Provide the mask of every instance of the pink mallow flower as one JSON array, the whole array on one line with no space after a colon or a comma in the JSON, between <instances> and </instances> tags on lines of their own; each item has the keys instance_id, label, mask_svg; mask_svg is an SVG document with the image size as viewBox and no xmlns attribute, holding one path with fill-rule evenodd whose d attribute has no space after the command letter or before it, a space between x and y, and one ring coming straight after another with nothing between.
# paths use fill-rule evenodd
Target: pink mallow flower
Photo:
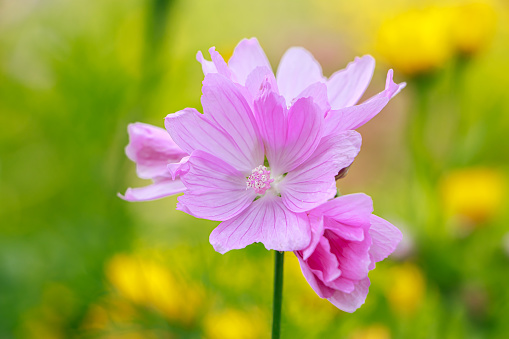
<instances>
[{"instance_id":1,"label":"pink mallow flower","mask_svg":"<svg viewBox=\"0 0 509 339\"><path fill-rule=\"evenodd\" d=\"M367 272L375 268L375 263L384 259L393 252L402 238L401 232L394 226L385 220L373 214L372 200L369 196L362 194L350 194L333 199L308 212L312 230L312 240L308 247L295 253L299 260L302 271L307 281L319 296L327 299L338 308L347 312L353 312L363 304L368 293L370 283Z\"/></svg>"},{"instance_id":2,"label":"pink mallow flower","mask_svg":"<svg viewBox=\"0 0 509 339\"><path fill-rule=\"evenodd\" d=\"M246 88L247 96L253 99L257 96L261 83L267 78L275 85L289 107L299 97L313 97L315 103L321 107L326 116L326 124L325 134L336 133L347 130L353 130L361 126L377 115L400 90L405 87L405 83L397 84L393 83L393 71L388 71L385 90L372 97L363 103L356 105L364 93L371 80L375 66L375 59L369 55L358 57L348 64L346 68L338 71L328 78L323 76L322 68L309 51L301 47L293 47L287 50L280 62L275 76L264 52L256 38L242 40L236 47L232 56L227 64L213 46L209 51L212 61L205 60L201 51L197 53L197 60L201 63L204 74L219 73Z\"/></svg>"},{"instance_id":3,"label":"pink mallow flower","mask_svg":"<svg viewBox=\"0 0 509 339\"><path fill-rule=\"evenodd\" d=\"M356 131L347 131L324 136L324 110L310 97L300 97L288 108L285 98L278 94L276 85L268 77L263 80L251 103L246 96L245 88L233 82L230 78L218 73L208 73L203 82L201 103L205 114L189 108L166 116L165 125L171 137L180 148L190 155L179 163L168 167L174 177L179 176L186 187L184 195L179 197L177 208L196 217L223 222L210 234L210 241L217 252L224 253L232 249L239 249L255 242L262 242L267 249L286 251L300 250L308 246L311 240L311 228L307 212L334 197L336 190L334 177L340 169L349 166L360 149L361 137Z\"/></svg>"},{"instance_id":4,"label":"pink mallow flower","mask_svg":"<svg viewBox=\"0 0 509 339\"><path fill-rule=\"evenodd\" d=\"M137 188L128 188L125 195L118 194L123 199L129 201L141 201L152 200L161 198L183 192L186 188L178 176L173 179L166 166L171 163L178 163L182 158L188 155L178 146L173 141L165 129L142 123L133 123L128 126L129 143L126 147L125 151L129 159L135 162L137 166L137 176L143 179L153 179L153 184L145 187Z\"/></svg>"}]
</instances>

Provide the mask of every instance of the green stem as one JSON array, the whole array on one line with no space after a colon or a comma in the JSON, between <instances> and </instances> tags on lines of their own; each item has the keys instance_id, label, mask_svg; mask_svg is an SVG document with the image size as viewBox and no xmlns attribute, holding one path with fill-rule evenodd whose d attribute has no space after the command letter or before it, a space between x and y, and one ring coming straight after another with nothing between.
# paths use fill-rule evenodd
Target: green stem
<instances>
[{"instance_id":1,"label":"green stem","mask_svg":"<svg viewBox=\"0 0 509 339\"><path fill-rule=\"evenodd\" d=\"M279 339L280 337L281 312L283 291L283 280L284 258L284 252L275 251L275 259L274 282L273 312L272 335L272 339Z\"/></svg>"}]
</instances>

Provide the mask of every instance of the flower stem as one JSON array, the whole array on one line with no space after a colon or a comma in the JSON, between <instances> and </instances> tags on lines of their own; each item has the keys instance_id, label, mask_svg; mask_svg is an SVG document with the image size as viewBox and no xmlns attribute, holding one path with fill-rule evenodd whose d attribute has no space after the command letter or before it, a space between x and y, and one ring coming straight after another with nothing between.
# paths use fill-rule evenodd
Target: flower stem
<instances>
[{"instance_id":1,"label":"flower stem","mask_svg":"<svg viewBox=\"0 0 509 339\"><path fill-rule=\"evenodd\" d=\"M272 339L279 339L280 337L281 312L283 291L283 279L284 257L284 252L275 251L275 259L274 282L273 312L272 335Z\"/></svg>"}]
</instances>

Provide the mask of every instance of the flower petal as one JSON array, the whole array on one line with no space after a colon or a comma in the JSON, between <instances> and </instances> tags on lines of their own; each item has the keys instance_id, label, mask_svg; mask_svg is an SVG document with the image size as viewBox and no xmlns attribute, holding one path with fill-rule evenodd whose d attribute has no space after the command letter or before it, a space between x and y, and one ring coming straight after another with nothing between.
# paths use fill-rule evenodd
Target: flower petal
<instances>
[{"instance_id":1,"label":"flower petal","mask_svg":"<svg viewBox=\"0 0 509 339\"><path fill-rule=\"evenodd\" d=\"M331 106L330 106L327 94L327 87L324 83L318 82L317 83L311 84L298 95L295 100L301 98L305 98L310 97L313 99L314 103L318 105L322 111L324 118L326 113L330 110Z\"/></svg>"},{"instance_id":2,"label":"flower petal","mask_svg":"<svg viewBox=\"0 0 509 339\"><path fill-rule=\"evenodd\" d=\"M218 73L228 78L231 78L231 72L223 58L215 49L215 47L212 47L208 50L211 57L212 61L207 61L209 60L204 59L203 54L199 51L196 57L198 61L202 64L202 68L204 75Z\"/></svg>"},{"instance_id":3,"label":"flower petal","mask_svg":"<svg viewBox=\"0 0 509 339\"><path fill-rule=\"evenodd\" d=\"M333 296L335 291L331 288L327 286L321 281L317 278L311 270L306 263L298 253L295 253L299 261L300 266L303 274L305 278L309 284L318 295L319 297L324 298L328 298Z\"/></svg>"},{"instance_id":4,"label":"flower petal","mask_svg":"<svg viewBox=\"0 0 509 339\"><path fill-rule=\"evenodd\" d=\"M181 158L180 162L176 163L171 163L167 165L167 168L173 180L174 180L181 175L183 175L189 171L189 164L187 164L188 160L189 160L189 156L188 156Z\"/></svg>"},{"instance_id":5,"label":"flower petal","mask_svg":"<svg viewBox=\"0 0 509 339\"><path fill-rule=\"evenodd\" d=\"M255 201L239 215L227 221L223 222L216 228L212 232L210 236L210 242L216 251L223 254L233 249L239 249L255 242L260 242L264 244L266 248L281 251L289 251L300 250L308 246L311 239L309 220L305 214L297 214L290 211L285 207L280 198L271 194L268 194Z\"/></svg>"},{"instance_id":6,"label":"flower petal","mask_svg":"<svg viewBox=\"0 0 509 339\"><path fill-rule=\"evenodd\" d=\"M249 74L257 67L264 67L270 69L272 68L263 50L255 37L250 39L244 39L236 46L233 54L228 63L229 68L234 76L234 81L242 85L244 85Z\"/></svg>"},{"instance_id":7,"label":"flower petal","mask_svg":"<svg viewBox=\"0 0 509 339\"><path fill-rule=\"evenodd\" d=\"M250 107L244 96L238 87L230 80L225 77L218 74L207 74L203 83L202 91L203 93L201 100L205 115L207 115L230 136L247 161L249 172L257 166L263 163L264 156L263 147L254 117Z\"/></svg>"},{"instance_id":8,"label":"flower petal","mask_svg":"<svg viewBox=\"0 0 509 339\"><path fill-rule=\"evenodd\" d=\"M254 107L255 119L257 123L259 131L265 147L266 156L271 167L272 176L276 170L277 164L285 146L286 142L288 126L288 115L286 105L283 97L272 91L272 86L267 78L262 85L262 90L259 96L254 100Z\"/></svg>"},{"instance_id":9,"label":"flower petal","mask_svg":"<svg viewBox=\"0 0 509 339\"><path fill-rule=\"evenodd\" d=\"M371 214L373 211L373 205L372 200L368 195L361 193L351 194L338 197L323 204L309 212L309 214L321 216L329 218L347 225L366 228L370 223ZM323 226L335 230L335 224L328 224L328 223Z\"/></svg>"},{"instance_id":10,"label":"flower petal","mask_svg":"<svg viewBox=\"0 0 509 339\"><path fill-rule=\"evenodd\" d=\"M335 255L330 252L330 245L328 240L323 237L319 239L319 243L312 255L306 260L307 265L319 280L324 282L325 284L338 278L341 274L338 261Z\"/></svg>"},{"instance_id":11,"label":"flower petal","mask_svg":"<svg viewBox=\"0 0 509 339\"><path fill-rule=\"evenodd\" d=\"M218 73L228 78L231 78L231 72L223 58L215 49L215 47L211 47L210 49L209 47L209 53Z\"/></svg>"},{"instance_id":12,"label":"flower petal","mask_svg":"<svg viewBox=\"0 0 509 339\"><path fill-rule=\"evenodd\" d=\"M402 239L402 234L400 230L386 220L375 215L371 215L371 226L369 230L369 233L372 239L372 245L370 248L370 252L376 262L382 261L392 253Z\"/></svg>"},{"instance_id":13,"label":"flower petal","mask_svg":"<svg viewBox=\"0 0 509 339\"><path fill-rule=\"evenodd\" d=\"M375 68L375 59L369 55L366 55L360 58L356 57L354 61L349 63L345 69L336 72L331 76L327 82L328 97L332 109L338 109L350 106L355 105L364 93L370 82Z\"/></svg>"},{"instance_id":14,"label":"flower petal","mask_svg":"<svg viewBox=\"0 0 509 339\"><path fill-rule=\"evenodd\" d=\"M182 181L178 179L174 180L168 179L159 180L152 184L144 187L138 188L128 188L125 195L118 194L119 197L127 201L145 201L159 199L168 196L184 192L186 188L182 182Z\"/></svg>"},{"instance_id":15,"label":"flower petal","mask_svg":"<svg viewBox=\"0 0 509 339\"><path fill-rule=\"evenodd\" d=\"M224 161L203 151L198 150L193 152L186 163L189 167L188 172L180 178L186 186L186 193L178 199L177 209L182 210L196 217L213 220L227 220L239 214L251 204L257 195L253 190L246 190L246 178L242 173Z\"/></svg>"},{"instance_id":16,"label":"flower petal","mask_svg":"<svg viewBox=\"0 0 509 339\"><path fill-rule=\"evenodd\" d=\"M263 86L264 82L268 82L273 92L277 93L277 85L276 80L272 71L272 70L266 67L256 67L248 76L245 85L252 98L258 98L261 94L262 89L263 91Z\"/></svg>"},{"instance_id":17,"label":"flower petal","mask_svg":"<svg viewBox=\"0 0 509 339\"><path fill-rule=\"evenodd\" d=\"M314 215L308 215L310 223L311 231L311 241L308 247L301 251L302 257L305 260L309 258L309 257L314 251L323 235L324 230L323 217Z\"/></svg>"},{"instance_id":18,"label":"flower petal","mask_svg":"<svg viewBox=\"0 0 509 339\"><path fill-rule=\"evenodd\" d=\"M296 168L289 172L279 184L278 189L286 206L291 210L295 212L301 212L310 210L318 206L334 196L336 192L335 177L339 170L350 165L360 150L361 140L360 134L354 131L347 131L335 136L330 136L322 139L319 146L311 156L306 161Z\"/></svg>"},{"instance_id":19,"label":"flower petal","mask_svg":"<svg viewBox=\"0 0 509 339\"><path fill-rule=\"evenodd\" d=\"M206 116L193 109L188 108L181 111L168 115L165 120L165 126L172 138L183 150L189 154L196 150L201 150L211 154L225 161L243 173L248 175L258 164L254 164L253 160L243 153L241 151L230 135L215 126L215 122L211 122Z\"/></svg>"},{"instance_id":20,"label":"flower petal","mask_svg":"<svg viewBox=\"0 0 509 339\"><path fill-rule=\"evenodd\" d=\"M129 143L125 150L128 158L135 162L137 166L137 175L143 179L150 179L158 177L170 177L166 167L169 162L178 162L183 157L187 155L172 139L166 130L158 127L142 123L136 123L128 125Z\"/></svg>"},{"instance_id":21,"label":"flower petal","mask_svg":"<svg viewBox=\"0 0 509 339\"><path fill-rule=\"evenodd\" d=\"M289 110L287 120L286 138L284 146L279 153L279 155L272 163L269 161L271 168L275 176L291 171L304 162L313 154L319 144L322 137L323 111L313 102L312 98L301 98L296 101ZM269 126L269 128L277 128L277 126Z\"/></svg>"},{"instance_id":22,"label":"flower petal","mask_svg":"<svg viewBox=\"0 0 509 339\"><path fill-rule=\"evenodd\" d=\"M340 276L340 277L332 281L326 282L324 282L325 285L335 290L338 290L347 293L351 293L356 288L353 280Z\"/></svg>"},{"instance_id":23,"label":"flower petal","mask_svg":"<svg viewBox=\"0 0 509 339\"><path fill-rule=\"evenodd\" d=\"M271 172L274 177L278 176L291 170L306 160L315 150L320 140L321 136L323 116L318 106L314 104L312 98L301 98L291 107L288 113L284 103L284 98L273 92L269 81L265 81L262 86L263 88L260 96L255 100L254 105L255 117L265 148L267 158L271 168Z\"/></svg>"},{"instance_id":24,"label":"flower petal","mask_svg":"<svg viewBox=\"0 0 509 339\"><path fill-rule=\"evenodd\" d=\"M331 253L335 255L339 262L339 268L342 272L342 277L354 280L359 280L364 279L368 275L371 259L368 251L371 244L371 239L368 234L362 242L348 241L341 237L341 234L333 230L325 229L324 236L329 239Z\"/></svg>"},{"instance_id":25,"label":"flower petal","mask_svg":"<svg viewBox=\"0 0 509 339\"><path fill-rule=\"evenodd\" d=\"M334 292L333 296L327 298L330 302L340 309L346 312L351 313L358 309L359 307L363 305L367 296L369 289L370 282L368 278L366 278L355 283L355 290L349 293L342 292L338 290Z\"/></svg>"},{"instance_id":26,"label":"flower petal","mask_svg":"<svg viewBox=\"0 0 509 339\"><path fill-rule=\"evenodd\" d=\"M216 73L218 72L214 62L210 61L205 59L201 51L198 51L196 57L197 61L201 63L202 67L202 70L204 74L205 75L209 73Z\"/></svg>"},{"instance_id":27,"label":"flower petal","mask_svg":"<svg viewBox=\"0 0 509 339\"><path fill-rule=\"evenodd\" d=\"M285 97L288 107L296 97L311 84L324 81L320 64L316 61L310 52L301 47L292 47L286 51L282 58L278 67L276 78L280 94Z\"/></svg>"},{"instance_id":28,"label":"flower petal","mask_svg":"<svg viewBox=\"0 0 509 339\"><path fill-rule=\"evenodd\" d=\"M343 239L353 241L364 241L364 227L357 227L347 224L339 222L331 218L327 218L327 227L330 229L334 229L337 234L340 234Z\"/></svg>"},{"instance_id":29,"label":"flower petal","mask_svg":"<svg viewBox=\"0 0 509 339\"><path fill-rule=\"evenodd\" d=\"M346 130L354 130L366 123L379 113L387 104L391 98L395 96L400 90L406 86L406 83L396 84L392 81L393 75L392 70L389 70L385 90L374 96L361 104L336 110L331 110L327 115L325 122L325 135L336 133Z\"/></svg>"}]
</instances>

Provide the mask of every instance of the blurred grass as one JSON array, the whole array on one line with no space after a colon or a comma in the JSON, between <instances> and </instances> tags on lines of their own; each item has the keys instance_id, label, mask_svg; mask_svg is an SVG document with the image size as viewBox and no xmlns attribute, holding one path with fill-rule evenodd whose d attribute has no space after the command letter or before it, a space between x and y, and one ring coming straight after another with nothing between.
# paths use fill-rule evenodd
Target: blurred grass
<instances>
[{"instance_id":1,"label":"blurred grass","mask_svg":"<svg viewBox=\"0 0 509 339\"><path fill-rule=\"evenodd\" d=\"M376 212L404 229L406 246L371 273L372 287L365 305L352 316L319 299L306 283L296 262L287 254L283 316L283 337L397 338L504 338L509 329L508 253L504 252L502 238L508 231L507 199L509 103L507 98L509 41L508 8L503 2L489 2L497 15L492 39L472 56L455 54L424 74L408 74L377 47L378 27L409 10L423 12L433 3L398 1L389 4L366 0L354 4L317 1L273 2L129 0L85 1L1 1L0 9L0 338L252 338L267 337L272 293L272 254L257 245L221 256L208 245L208 235L216 223L198 220L174 210L176 198L131 205L117 198L116 193L145 182L135 178L134 167L122 153L127 141L126 125L137 120L161 126L165 115L185 107L200 107L201 68L194 58L197 50L215 46L227 56L242 37L258 36L274 67L287 46L303 45L312 51L328 75L358 54L373 53L380 61L368 94L382 90L385 70L394 66L397 81L407 80L409 85L379 116L362 128L363 150L339 186L343 193L362 191L373 196ZM157 287L168 288L173 284L197 300L187 320L175 315L171 308L185 301L162 291L158 300ZM461 198L484 210L474 214ZM447 2L449 7L462 2Z\"/></svg>"}]
</instances>

